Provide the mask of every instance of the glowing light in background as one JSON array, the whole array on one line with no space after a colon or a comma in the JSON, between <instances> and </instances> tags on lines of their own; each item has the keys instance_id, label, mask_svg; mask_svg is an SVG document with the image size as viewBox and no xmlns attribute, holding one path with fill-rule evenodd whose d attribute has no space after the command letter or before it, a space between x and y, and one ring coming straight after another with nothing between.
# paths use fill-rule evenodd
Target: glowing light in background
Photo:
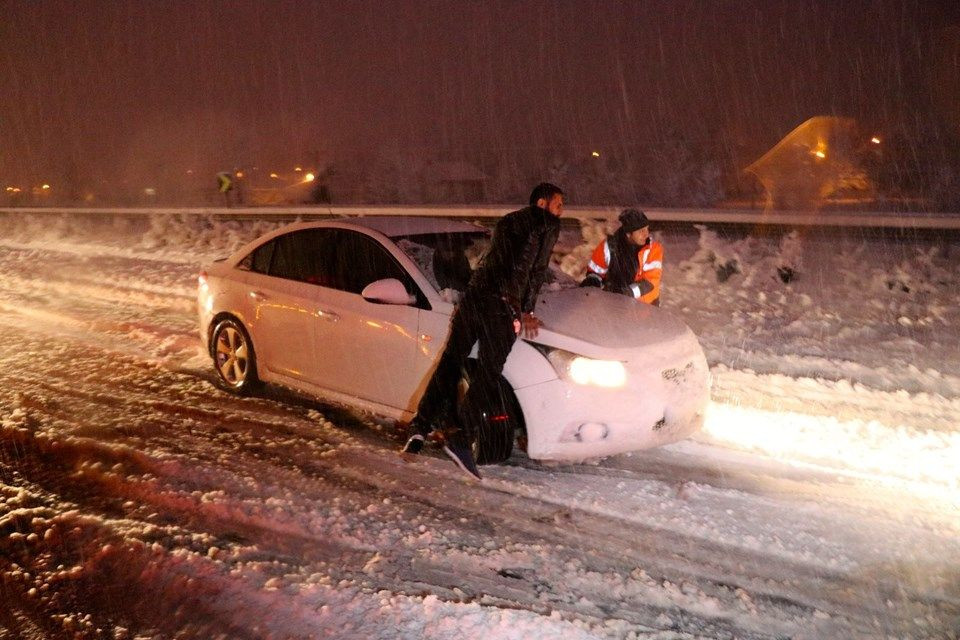
<instances>
[{"instance_id":1,"label":"glowing light in background","mask_svg":"<svg viewBox=\"0 0 960 640\"><path fill-rule=\"evenodd\" d=\"M826 142L822 140L818 140L817 146L812 151L811 149L811 154L820 159L824 159L826 156L827 147Z\"/></svg>"}]
</instances>

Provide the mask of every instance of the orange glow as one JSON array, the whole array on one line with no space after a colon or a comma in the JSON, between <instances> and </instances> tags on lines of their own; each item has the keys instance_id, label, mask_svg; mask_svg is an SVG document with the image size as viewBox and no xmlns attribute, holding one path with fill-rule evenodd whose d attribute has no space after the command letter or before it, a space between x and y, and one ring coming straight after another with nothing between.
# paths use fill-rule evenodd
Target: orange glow
<instances>
[{"instance_id":1,"label":"orange glow","mask_svg":"<svg viewBox=\"0 0 960 640\"><path fill-rule=\"evenodd\" d=\"M817 141L816 147L812 151L811 149L811 154L820 159L824 159L826 157L827 145L825 141L821 139Z\"/></svg>"}]
</instances>

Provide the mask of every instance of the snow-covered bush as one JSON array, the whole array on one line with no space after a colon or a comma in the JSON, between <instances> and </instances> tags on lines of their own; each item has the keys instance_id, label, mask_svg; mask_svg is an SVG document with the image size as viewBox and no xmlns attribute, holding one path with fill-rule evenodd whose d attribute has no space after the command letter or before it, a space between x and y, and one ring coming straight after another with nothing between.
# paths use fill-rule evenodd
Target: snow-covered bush
<instances>
[{"instance_id":1,"label":"snow-covered bush","mask_svg":"<svg viewBox=\"0 0 960 640\"><path fill-rule=\"evenodd\" d=\"M695 225L699 232L698 248L692 257L679 263L679 270L683 275L685 281L689 283L700 283L725 282L731 275L741 272L741 260L736 243L721 240L717 232L703 225Z\"/></svg>"},{"instance_id":2,"label":"snow-covered bush","mask_svg":"<svg viewBox=\"0 0 960 640\"><path fill-rule=\"evenodd\" d=\"M735 281L738 286L749 288L759 286L767 288L772 280L787 285L800 275L802 246L798 232L793 231L783 236L776 246L764 238L749 236L735 240L722 239L715 230L702 225L695 225L699 232L698 248L694 255L679 264L679 269L687 283L724 283L737 276Z\"/></svg>"}]
</instances>

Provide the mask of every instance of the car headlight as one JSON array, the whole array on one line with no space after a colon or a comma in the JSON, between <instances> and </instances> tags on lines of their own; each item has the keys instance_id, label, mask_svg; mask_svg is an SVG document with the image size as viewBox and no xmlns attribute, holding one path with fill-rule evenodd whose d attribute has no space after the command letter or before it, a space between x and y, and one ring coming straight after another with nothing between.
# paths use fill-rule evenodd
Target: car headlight
<instances>
[{"instance_id":1,"label":"car headlight","mask_svg":"<svg viewBox=\"0 0 960 640\"><path fill-rule=\"evenodd\" d=\"M560 349L539 345L535 345L546 357L561 378L578 384L612 388L624 386L626 379L626 370L622 362L614 360L605 360L593 359Z\"/></svg>"}]
</instances>

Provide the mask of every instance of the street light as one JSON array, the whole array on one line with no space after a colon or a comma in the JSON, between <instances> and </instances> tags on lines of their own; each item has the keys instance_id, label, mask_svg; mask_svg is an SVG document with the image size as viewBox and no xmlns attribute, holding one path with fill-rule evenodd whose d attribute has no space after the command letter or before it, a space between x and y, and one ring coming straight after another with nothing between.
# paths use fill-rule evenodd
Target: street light
<instances>
[{"instance_id":1,"label":"street light","mask_svg":"<svg viewBox=\"0 0 960 640\"><path fill-rule=\"evenodd\" d=\"M316 176L312 173L306 173L304 177L304 182L310 182L314 181L315 177Z\"/></svg>"}]
</instances>

